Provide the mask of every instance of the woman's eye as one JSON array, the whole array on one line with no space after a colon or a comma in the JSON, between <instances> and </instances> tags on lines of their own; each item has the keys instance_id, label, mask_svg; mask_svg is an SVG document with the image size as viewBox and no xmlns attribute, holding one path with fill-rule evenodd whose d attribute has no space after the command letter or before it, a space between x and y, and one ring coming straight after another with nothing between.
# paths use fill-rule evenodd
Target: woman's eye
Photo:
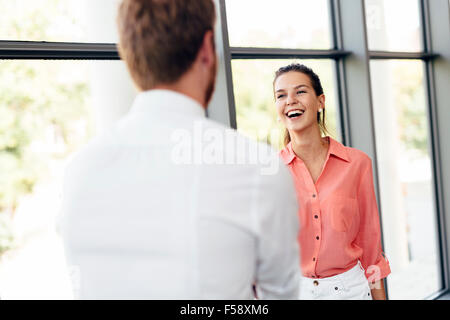
<instances>
[{"instance_id":1,"label":"woman's eye","mask_svg":"<svg viewBox=\"0 0 450 320\"><path fill-rule=\"evenodd\" d=\"M297 94L306 93L306 92L302 90L303 91L298 91Z\"/></svg>"},{"instance_id":2,"label":"woman's eye","mask_svg":"<svg viewBox=\"0 0 450 320\"><path fill-rule=\"evenodd\" d=\"M279 95L278 94L277 99L279 99L285 96L286 95Z\"/></svg>"}]
</instances>

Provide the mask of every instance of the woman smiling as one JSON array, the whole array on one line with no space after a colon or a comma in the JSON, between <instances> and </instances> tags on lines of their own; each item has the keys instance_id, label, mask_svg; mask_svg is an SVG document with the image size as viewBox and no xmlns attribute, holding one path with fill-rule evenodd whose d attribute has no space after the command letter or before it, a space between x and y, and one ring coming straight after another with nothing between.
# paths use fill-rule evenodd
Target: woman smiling
<instances>
[{"instance_id":1,"label":"woman smiling","mask_svg":"<svg viewBox=\"0 0 450 320\"><path fill-rule=\"evenodd\" d=\"M299 215L301 223L298 237L301 250L301 264L303 275L301 282L300 299L371 299L380 300L386 298L383 280L390 272L389 264L381 249L381 236L378 212L374 190L371 159L363 152L343 145L325 134L325 98L319 77L309 68L300 64L292 64L281 68L276 72L273 86L278 117L286 129L285 146L279 154L294 176L298 200L300 204Z\"/></svg>"}]
</instances>

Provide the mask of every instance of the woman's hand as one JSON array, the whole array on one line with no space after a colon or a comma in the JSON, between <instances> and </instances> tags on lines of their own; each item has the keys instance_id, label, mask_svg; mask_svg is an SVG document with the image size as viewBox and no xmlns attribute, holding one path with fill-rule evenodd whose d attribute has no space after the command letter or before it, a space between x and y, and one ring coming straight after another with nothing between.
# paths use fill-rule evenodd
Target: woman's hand
<instances>
[{"instance_id":1,"label":"woman's hand","mask_svg":"<svg viewBox=\"0 0 450 320\"><path fill-rule=\"evenodd\" d=\"M372 284L371 285L371 292L373 300L386 300L386 294L383 280L379 280Z\"/></svg>"}]
</instances>

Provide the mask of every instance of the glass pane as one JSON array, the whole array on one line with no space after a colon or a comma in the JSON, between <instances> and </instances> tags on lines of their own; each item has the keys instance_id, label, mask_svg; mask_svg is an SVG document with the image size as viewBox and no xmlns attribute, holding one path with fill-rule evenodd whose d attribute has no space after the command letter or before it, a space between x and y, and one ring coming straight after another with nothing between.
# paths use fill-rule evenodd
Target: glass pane
<instances>
[{"instance_id":1,"label":"glass pane","mask_svg":"<svg viewBox=\"0 0 450 320\"><path fill-rule=\"evenodd\" d=\"M392 273L388 278L389 294L391 299L423 299L441 288L439 253L437 243L438 234L434 198L432 174L433 173L429 145L427 107L425 96L423 62L414 60L406 61L388 60L388 61L371 61L371 73L373 89L374 111L381 205L385 251L390 262Z\"/></svg>"},{"instance_id":2,"label":"glass pane","mask_svg":"<svg viewBox=\"0 0 450 320\"><path fill-rule=\"evenodd\" d=\"M368 35L368 40L369 50L379 51L419 52L423 50L419 1L415 0L365 0L366 16Z\"/></svg>"},{"instance_id":3,"label":"glass pane","mask_svg":"<svg viewBox=\"0 0 450 320\"><path fill-rule=\"evenodd\" d=\"M341 135L338 129L337 104L334 80L334 62L330 60L306 60L302 61L284 60L233 60L232 65L235 101L236 105L237 123L238 130L244 134L260 141L266 141L270 143L277 149L282 148L282 141L284 133L284 128L278 123L277 118L273 90L273 83L274 75L277 69L293 62L303 63L313 69L320 77L326 98L326 124L331 136L340 141Z\"/></svg>"},{"instance_id":4,"label":"glass pane","mask_svg":"<svg viewBox=\"0 0 450 320\"><path fill-rule=\"evenodd\" d=\"M328 4L328 0L279 0L275 2L271 1L251 0L242 1L240 0L226 0L227 18L230 46L239 47L264 47L313 49L328 49L332 47L330 29L330 18Z\"/></svg>"},{"instance_id":5,"label":"glass pane","mask_svg":"<svg viewBox=\"0 0 450 320\"><path fill-rule=\"evenodd\" d=\"M5 299L60 299L71 298L70 278L65 267L61 242L55 230L55 220L60 208L60 190L64 167L71 155L89 140L91 136L109 126L127 110L134 96L134 90L122 61L0 61L0 283L0 298Z\"/></svg>"},{"instance_id":6,"label":"glass pane","mask_svg":"<svg viewBox=\"0 0 450 320\"><path fill-rule=\"evenodd\" d=\"M117 30L115 21L117 8L120 0L13 0L0 0L0 40L7 40L51 41L72 42L87 42L114 43L118 42Z\"/></svg>"}]
</instances>

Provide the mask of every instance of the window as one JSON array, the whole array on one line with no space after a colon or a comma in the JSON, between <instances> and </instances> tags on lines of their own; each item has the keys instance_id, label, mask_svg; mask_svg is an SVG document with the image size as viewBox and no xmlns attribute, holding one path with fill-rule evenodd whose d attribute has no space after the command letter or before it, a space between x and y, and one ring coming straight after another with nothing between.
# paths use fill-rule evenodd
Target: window
<instances>
[{"instance_id":1,"label":"window","mask_svg":"<svg viewBox=\"0 0 450 320\"><path fill-rule=\"evenodd\" d=\"M256 0L225 0L226 4L228 23L228 29L230 41L230 46L239 47L298 48L308 48L327 49L332 48L330 30L331 32L327 0L317 0L313 1L305 0L278 0L277 2Z\"/></svg>"},{"instance_id":2,"label":"window","mask_svg":"<svg viewBox=\"0 0 450 320\"><path fill-rule=\"evenodd\" d=\"M0 60L0 164L1 168L0 177L0 297L4 299L63 299L72 297L70 281L63 257L61 243L55 229L55 218L59 211L61 181L65 165L73 154L95 134L101 132L126 112L134 97L135 91L124 65L121 61L112 61L117 58L114 46L106 47L105 54L100 52L105 48L94 43L117 43L115 20L118 0L81 1L69 0L26 0L8 1L0 0L0 52L13 60ZM58 59L114 59L109 61L89 60L58 60ZM21 60L25 58L50 58L57 60ZM56 44L51 41L64 42Z\"/></svg>"},{"instance_id":3,"label":"window","mask_svg":"<svg viewBox=\"0 0 450 320\"><path fill-rule=\"evenodd\" d=\"M371 78L373 86L373 96L377 154L380 189L380 197L385 250L388 254L392 270L388 283L391 299L422 299L441 289L441 283L439 265L439 250L437 241L438 236L435 197L433 189L433 171L430 150L430 141L424 82L424 66L422 61L383 60L371 62Z\"/></svg>"},{"instance_id":4,"label":"window","mask_svg":"<svg viewBox=\"0 0 450 320\"><path fill-rule=\"evenodd\" d=\"M125 112L130 105L133 97L133 88L122 61L79 61L5 60L0 62L0 165L2 169L0 173L0 216L9 223L14 231L14 240L9 242L10 250L3 255L0 264L0 294L3 299L56 299L71 298L72 293L60 241L55 229L55 223L60 207L61 185L65 166L75 151L81 147L96 133L102 130ZM5 238L5 234L0 234L0 238Z\"/></svg>"},{"instance_id":5,"label":"window","mask_svg":"<svg viewBox=\"0 0 450 320\"><path fill-rule=\"evenodd\" d=\"M423 49L422 40L422 34L419 10L419 1L415 0L366 0L366 18L368 31L369 49L376 51L391 51L418 52Z\"/></svg>"},{"instance_id":6,"label":"window","mask_svg":"<svg viewBox=\"0 0 450 320\"><path fill-rule=\"evenodd\" d=\"M116 43L118 39L115 21L116 15L116 10L120 0L98 0L94 1L86 0L17 0L13 1L5 0L0 0L0 6L2 10L0 22L0 40L46 41L69 42L85 42Z\"/></svg>"}]
</instances>

